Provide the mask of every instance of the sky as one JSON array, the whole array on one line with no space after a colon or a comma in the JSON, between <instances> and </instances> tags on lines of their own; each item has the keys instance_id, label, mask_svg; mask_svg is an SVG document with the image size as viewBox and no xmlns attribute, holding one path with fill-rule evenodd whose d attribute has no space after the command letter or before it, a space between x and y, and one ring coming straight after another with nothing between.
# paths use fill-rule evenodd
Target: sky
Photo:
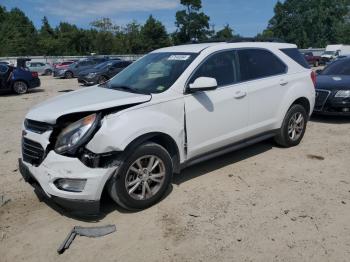
<instances>
[{"instance_id":1,"label":"sky","mask_svg":"<svg viewBox=\"0 0 350 262\"><path fill-rule=\"evenodd\" d=\"M150 14L163 23L169 32L175 31L175 15L176 11L181 10L180 0L0 0L0 5L5 6L9 10L14 7L20 8L33 22L36 27L40 28L42 16L46 16L52 26L56 26L61 21L73 23L82 28L90 28L89 23L97 19L104 17L111 18L114 23L120 25L124 25L133 20L135 20L140 23L144 23ZM221 30L227 23L239 34L243 36L254 36L265 29L269 20L273 15L273 8L278 0L202 0L203 11L210 16L210 24L215 26L215 30Z\"/></svg>"}]
</instances>

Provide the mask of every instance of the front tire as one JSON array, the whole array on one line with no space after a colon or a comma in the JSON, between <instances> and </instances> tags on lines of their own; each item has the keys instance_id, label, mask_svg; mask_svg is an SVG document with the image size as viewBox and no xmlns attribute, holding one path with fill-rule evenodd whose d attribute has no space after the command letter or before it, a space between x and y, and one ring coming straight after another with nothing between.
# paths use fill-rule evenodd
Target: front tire
<instances>
[{"instance_id":1,"label":"front tire","mask_svg":"<svg viewBox=\"0 0 350 262\"><path fill-rule=\"evenodd\" d=\"M21 81L16 81L15 83L14 81L13 87L13 91L17 94L19 95L24 94L28 91L28 86L25 82Z\"/></svg>"},{"instance_id":2,"label":"front tire","mask_svg":"<svg viewBox=\"0 0 350 262\"><path fill-rule=\"evenodd\" d=\"M66 71L64 75L65 79L69 79L73 78L73 73L71 71L67 71L67 73Z\"/></svg>"},{"instance_id":3,"label":"front tire","mask_svg":"<svg viewBox=\"0 0 350 262\"><path fill-rule=\"evenodd\" d=\"M124 160L117 172L109 182L108 187L109 194L114 201L123 208L130 210L140 210L145 209L159 202L166 192L171 183L173 171L172 159L166 149L159 145L154 143L145 143L140 146Z\"/></svg>"},{"instance_id":4,"label":"front tire","mask_svg":"<svg viewBox=\"0 0 350 262\"><path fill-rule=\"evenodd\" d=\"M294 104L288 111L285 117L281 128L275 138L275 142L279 145L286 148L291 147L297 146L301 141L305 133L308 118L307 113L304 107L298 104Z\"/></svg>"}]
</instances>

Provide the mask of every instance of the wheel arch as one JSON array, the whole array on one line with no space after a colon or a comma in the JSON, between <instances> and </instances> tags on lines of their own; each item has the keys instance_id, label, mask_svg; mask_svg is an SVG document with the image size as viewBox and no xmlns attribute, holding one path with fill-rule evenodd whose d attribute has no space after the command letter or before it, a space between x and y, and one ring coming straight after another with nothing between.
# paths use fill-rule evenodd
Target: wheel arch
<instances>
[{"instance_id":1,"label":"wheel arch","mask_svg":"<svg viewBox=\"0 0 350 262\"><path fill-rule=\"evenodd\" d=\"M135 150L137 147L146 142L153 142L160 145L166 149L169 153L171 157L173 163L173 167L174 173L179 173L180 171L180 154L178 146L174 139L169 135L161 132L152 132L150 133L144 134L138 137L129 143L124 150L127 156L128 155Z\"/></svg>"},{"instance_id":2,"label":"wheel arch","mask_svg":"<svg viewBox=\"0 0 350 262\"><path fill-rule=\"evenodd\" d=\"M304 107L307 113L307 115L310 115L310 111L311 107L310 102L306 97L301 97L297 99L296 99L289 108L293 107L292 106L297 104L300 105Z\"/></svg>"}]
</instances>

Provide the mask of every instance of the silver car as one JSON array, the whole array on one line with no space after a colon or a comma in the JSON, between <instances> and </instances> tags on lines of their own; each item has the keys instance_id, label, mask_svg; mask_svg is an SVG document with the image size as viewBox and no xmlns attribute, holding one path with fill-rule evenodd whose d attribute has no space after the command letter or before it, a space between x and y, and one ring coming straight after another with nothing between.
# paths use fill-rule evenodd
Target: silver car
<instances>
[{"instance_id":1,"label":"silver car","mask_svg":"<svg viewBox=\"0 0 350 262\"><path fill-rule=\"evenodd\" d=\"M50 64L42 62L29 62L27 63L27 67L30 71L34 71L37 72L42 75L51 75L53 72L53 68Z\"/></svg>"}]
</instances>

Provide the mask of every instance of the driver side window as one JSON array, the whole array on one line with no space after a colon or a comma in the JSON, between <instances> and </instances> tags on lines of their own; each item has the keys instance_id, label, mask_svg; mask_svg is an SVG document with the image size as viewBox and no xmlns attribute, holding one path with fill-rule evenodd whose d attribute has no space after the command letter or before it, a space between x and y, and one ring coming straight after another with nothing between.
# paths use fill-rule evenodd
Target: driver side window
<instances>
[{"instance_id":1,"label":"driver side window","mask_svg":"<svg viewBox=\"0 0 350 262\"><path fill-rule=\"evenodd\" d=\"M218 84L218 87L223 86L230 85L238 82L237 73L237 60L235 57L235 51L231 50L229 51L225 51L214 54L207 58L203 64L201 64L192 77L189 83L193 83L197 78L202 77L206 77L215 78Z\"/></svg>"}]
</instances>

